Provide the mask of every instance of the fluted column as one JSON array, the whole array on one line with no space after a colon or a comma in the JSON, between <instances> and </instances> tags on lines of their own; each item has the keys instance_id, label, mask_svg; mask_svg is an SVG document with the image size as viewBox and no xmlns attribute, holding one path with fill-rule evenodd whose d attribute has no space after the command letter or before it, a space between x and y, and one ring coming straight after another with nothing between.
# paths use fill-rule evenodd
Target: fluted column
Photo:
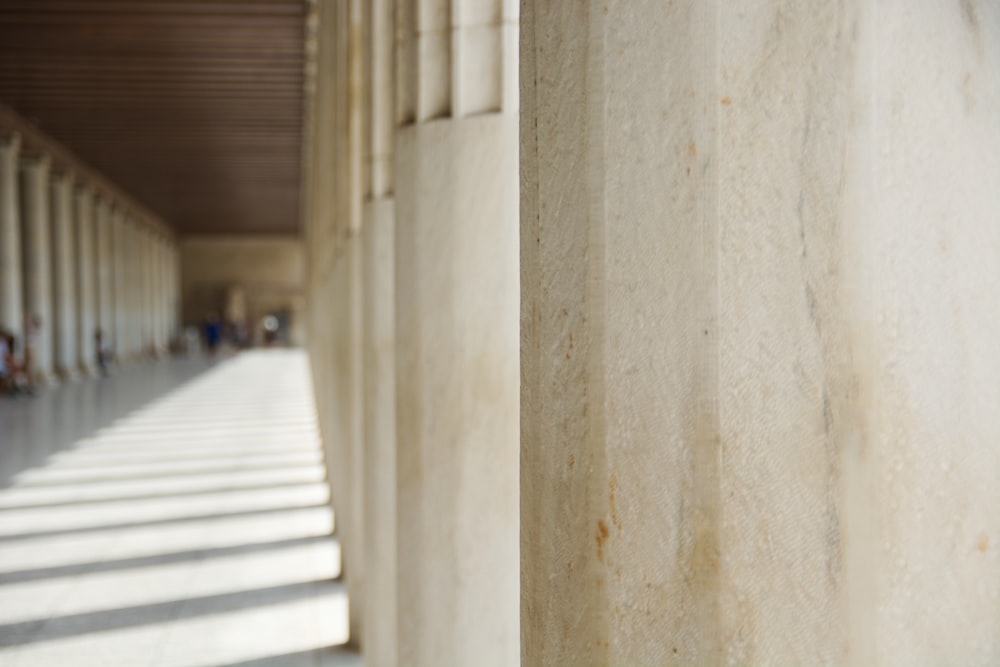
<instances>
[{"instance_id":1,"label":"fluted column","mask_svg":"<svg viewBox=\"0 0 1000 667\"><path fill-rule=\"evenodd\" d=\"M87 185L80 185L75 189L74 204L76 227L76 242L74 247L76 271L75 292L77 306L76 350L78 365L85 374L94 374L96 370L96 357L95 334L98 325L97 298L97 265L95 205L92 191Z\"/></svg>"},{"instance_id":2,"label":"fluted column","mask_svg":"<svg viewBox=\"0 0 1000 667\"><path fill-rule=\"evenodd\" d=\"M128 301L128 330L129 352L136 361L143 358L143 312L145 308L142 296L146 287L145 268L143 260L143 243L142 232L137 221L130 216L126 218L128 257L126 262L127 266L125 274L130 278L126 290Z\"/></svg>"},{"instance_id":3,"label":"fluted column","mask_svg":"<svg viewBox=\"0 0 1000 667\"><path fill-rule=\"evenodd\" d=\"M22 269L21 216L19 176L20 152L20 137L14 132L0 138L0 327L16 335L20 340L23 327L23 292Z\"/></svg>"},{"instance_id":4,"label":"fluted column","mask_svg":"<svg viewBox=\"0 0 1000 667\"><path fill-rule=\"evenodd\" d=\"M164 353L167 348L167 339L165 331L166 313L166 289L164 251L164 240L158 236L154 236L152 249L153 255L153 291L154 299L153 322L154 342L158 353Z\"/></svg>"},{"instance_id":5,"label":"fluted column","mask_svg":"<svg viewBox=\"0 0 1000 667\"><path fill-rule=\"evenodd\" d=\"M159 257L157 250L158 239L153 231L147 227L146 231L147 283L146 295L147 301L147 339L146 343L151 353L157 356L161 353L161 343L158 328L159 299L158 280Z\"/></svg>"},{"instance_id":6,"label":"fluted column","mask_svg":"<svg viewBox=\"0 0 1000 667\"><path fill-rule=\"evenodd\" d=\"M30 357L30 371L36 384L46 384L54 381L53 366L52 267L49 182L50 178L50 159L46 156L24 156L21 162L22 192L22 222L25 335L26 354Z\"/></svg>"},{"instance_id":7,"label":"fluted column","mask_svg":"<svg viewBox=\"0 0 1000 667\"><path fill-rule=\"evenodd\" d=\"M105 196L99 196L95 203L94 213L95 243L96 313L96 327L100 329L103 347L117 354L118 349L115 301L115 295L117 236L116 227L112 222L111 208Z\"/></svg>"},{"instance_id":8,"label":"fluted column","mask_svg":"<svg viewBox=\"0 0 1000 667\"><path fill-rule=\"evenodd\" d=\"M52 261L53 291L54 368L61 377L71 379L76 376L78 368L77 343L76 253L74 247L74 230L75 224L73 194L74 185L72 175L58 171L52 174L50 189L51 197Z\"/></svg>"},{"instance_id":9,"label":"fluted column","mask_svg":"<svg viewBox=\"0 0 1000 667\"><path fill-rule=\"evenodd\" d=\"M364 456L365 548L367 568L363 646L366 660L371 665L398 665L397 634L397 531L396 484L395 265L393 177L393 141L395 128L393 0L376 0L367 4L367 109L364 142L365 195L362 237L363 288Z\"/></svg>"},{"instance_id":10,"label":"fluted column","mask_svg":"<svg viewBox=\"0 0 1000 667\"><path fill-rule=\"evenodd\" d=\"M132 313L131 294L134 289L134 278L131 271L133 252L130 229L122 213L117 207L111 211L111 225L113 232L113 275L114 349L119 363L131 360L134 351L131 333L131 323Z\"/></svg>"},{"instance_id":11,"label":"fluted column","mask_svg":"<svg viewBox=\"0 0 1000 667\"><path fill-rule=\"evenodd\" d=\"M400 665L509 665L518 663L518 397L517 102L505 85L505 73L516 67L518 53L505 44L504 33L517 28L516 3L430 0L397 4L397 119L400 125L395 138L395 301L397 406L398 615Z\"/></svg>"},{"instance_id":12,"label":"fluted column","mask_svg":"<svg viewBox=\"0 0 1000 667\"><path fill-rule=\"evenodd\" d=\"M137 313L139 325L138 346L141 355L145 357L151 346L151 337L152 333L150 324L152 303L151 294L151 274L152 264L149 233L143 221L137 221L136 234L138 246L138 282Z\"/></svg>"},{"instance_id":13,"label":"fluted column","mask_svg":"<svg viewBox=\"0 0 1000 667\"><path fill-rule=\"evenodd\" d=\"M586 1L523 2L521 162L522 456L521 463L522 665L984 665L1000 663L1000 520L998 378L1000 255L1000 20L992 3L781 3Z\"/></svg>"}]
</instances>

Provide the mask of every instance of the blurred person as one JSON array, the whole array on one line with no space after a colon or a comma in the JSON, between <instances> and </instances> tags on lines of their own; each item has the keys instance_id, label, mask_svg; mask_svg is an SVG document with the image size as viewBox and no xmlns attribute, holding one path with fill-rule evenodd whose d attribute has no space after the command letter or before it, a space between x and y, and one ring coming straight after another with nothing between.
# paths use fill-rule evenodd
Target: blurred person
<instances>
[{"instance_id":1,"label":"blurred person","mask_svg":"<svg viewBox=\"0 0 1000 667\"><path fill-rule=\"evenodd\" d=\"M104 342L104 335L102 329L97 328L94 335L95 349L95 356L97 365L102 377L107 377L109 373L110 352Z\"/></svg>"},{"instance_id":2,"label":"blurred person","mask_svg":"<svg viewBox=\"0 0 1000 667\"><path fill-rule=\"evenodd\" d=\"M30 388L36 387L40 379L38 365L39 346L42 330L43 322L41 317L37 313L26 318L25 325L24 363L23 368L28 380Z\"/></svg>"},{"instance_id":3,"label":"blurred person","mask_svg":"<svg viewBox=\"0 0 1000 667\"><path fill-rule=\"evenodd\" d=\"M204 325L204 335L207 349L210 355L214 355L222 339L222 326L216 313L210 313L206 318Z\"/></svg>"},{"instance_id":4,"label":"blurred person","mask_svg":"<svg viewBox=\"0 0 1000 667\"><path fill-rule=\"evenodd\" d=\"M13 356L11 351L10 336L6 330L0 328L0 391L7 393L12 393L13 377Z\"/></svg>"},{"instance_id":5,"label":"blurred person","mask_svg":"<svg viewBox=\"0 0 1000 667\"><path fill-rule=\"evenodd\" d=\"M7 330L0 330L0 391L13 395L20 393L32 393L23 367L17 362L14 352L16 348L16 337Z\"/></svg>"}]
</instances>

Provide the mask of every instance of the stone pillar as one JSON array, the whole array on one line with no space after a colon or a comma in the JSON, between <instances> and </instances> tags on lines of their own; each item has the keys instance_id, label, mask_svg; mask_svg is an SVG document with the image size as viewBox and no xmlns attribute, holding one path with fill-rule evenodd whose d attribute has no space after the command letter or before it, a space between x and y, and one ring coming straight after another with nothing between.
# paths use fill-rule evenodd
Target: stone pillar
<instances>
[{"instance_id":1,"label":"stone pillar","mask_svg":"<svg viewBox=\"0 0 1000 667\"><path fill-rule=\"evenodd\" d=\"M132 331L132 294L134 290L134 277L132 273L132 260L134 251L132 240L131 229L120 209L114 208L111 215L111 225L113 230L114 246L113 298L114 302L114 350L119 363L131 360L134 355Z\"/></svg>"},{"instance_id":2,"label":"stone pillar","mask_svg":"<svg viewBox=\"0 0 1000 667\"><path fill-rule=\"evenodd\" d=\"M49 201L50 159L46 156L24 156L21 162L22 190L22 229L23 253L22 257L25 325L24 325L26 353L30 354L31 371L35 382L42 385L53 381L52 268Z\"/></svg>"},{"instance_id":3,"label":"stone pillar","mask_svg":"<svg viewBox=\"0 0 1000 667\"><path fill-rule=\"evenodd\" d=\"M140 221L137 227L137 233L139 245L139 278L140 291L138 300L140 323L139 346L140 353L145 357L154 348L152 322L155 303L152 288L153 284L152 273L154 267L152 253L151 235L145 224Z\"/></svg>"},{"instance_id":4,"label":"stone pillar","mask_svg":"<svg viewBox=\"0 0 1000 667\"><path fill-rule=\"evenodd\" d=\"M167 279L168 301L168 331L171 338L182 337L180 313L180 270L177 240L173 240L168 244L167 255Z\"/></svg>"},{"instance_id":5,"label":"stone pillar","mask_svg":"<svg viewBox=\"0 0 1000 667\"><path fill-rule=\"evenodd\" d=\"M158 314L158 301L157 280L158 258L156 250L157 239L153 231L147 227L145 231L146 257L147 257L146 276L147 286L146 291L147 305L146 310L147 334L145 343L150 353L157 357L160 352L160 342L157 330Z\"/></svg>"},{"instance_id":6,"label":"stone pillar","mask_svg":"<svg viewBox=\"0 0 1000 667\"><path fill-rule=\"evenodd\" d=\"M166 310L165 283L163 241L159 236L153 236L152 241L152 272L153 278L152 282L153 298L153 330L154 344L158 355L166 352L165 318Z\"/></svg>"},{"instance_id":7,"label":"stone pillar","mask_svg":"<svg viewBox=\"0 0 1000 667\"><path fill-rule=\"evenodd\" d=\"M410 665L509 665L518 663L518 280L517 219L518 184L516 100L506 92L504 72L516 71L517 51L505 47L504 32L517 26L514 3L488 2L405 2L398 5L397 118L401 124L395 142L397 435L398 598L399 663Z\"/></svg>"},{"instance_id":8,"label":"stone pillar","mask_svg":"<svg viewBox=\"0 0 1000 667\"><path fill-rule=\"evenodd\" d=\"M522 31L521 206L522 446L521 474L522 658L523 665L750 664L994 664L1000 661L1000 576L997 472L1000 468L999 357L1000 159L1000 14L989 3L872 4L589 1L523 3Z\"/></svg>"},{"instance_id":9,"label":"stone pillar","mask_svg":"<svg viewBox=\"0 0 1000 667\"><path fill-rule=\"evenodd\" d=\"M52 330L54 334L54 366L57 373L65 379L75 379L78 369L77 342L77 303L76 284L77 280L76 257L74 245L74 229L75 225L73 193L74 185L72 175L58 171L52 174L50 187L51 201L53 304Z\"/></svg>"},{"instance_id":10,"label":"stone pillar","mask_svg":"<svg viewBox=\"0 0 1000 667\"><path fill-rule=\"evenodd\" d=\"M394 209L392 173L393 163L392 155L395 126L393 49L394 45L393 0L377 0L368 4L369 16L366 22L368 106L364 138L365 200L363 211L362 247L363 284L364 463L366 583L363 648L366 662L373 665L398 665L397 642L397 542L396 473L395 282Z\"/></svg>"},{"instance_id":11,"label":"stone pillar","mask_svg":"<svg viewBox=\"0 0 1000 667\"><path fill-rule=\"evenodd\" d=\"M320 349L314 361L321 385L320 423L326 445L326 457L331 470L330 485L334 508L337 514L337 532L344 547L343 570L349 601L350 643L358 647L363 636L366 570L365 541L365 458L363 429L364 417L363 335L362 184L362 20L363 0L336 3L320 3L318 7L321 35L317 85L318 107L323 110L323 121L317 125L326 128L318 142L323 152L324 169L320 172L321 184L315 191L323 197L318 235L314 236L318 251L310 266L318 287L310 291L321 294L331 314L323 335L315 340Z\"/></svg>"},{"instance_id":12,"label":"stone pillar","mask_svg":"<svg viewBox=\"0 0 1000 667\"><path fill-rule=\"evenodd\" d=\"M21 240L19 171L20 139L19 135L12 133L0 138L0 328L6 329L20 338L24 323L23 319L22 247Z\"/></svg>"},{"instance_id":13,"label":"stone pillar","mask_svg":"<svg viewBox=\"0 0 1000 667\"><path fill-rule=\"evenodd\" d=\"M75 264L76 268L75 291L77 307L77 318L76 353L80 370L89 376L96 372L96 359L95 332L98 326L96 263L97 259L95 226L95 204L91 189L84 185L76 187L74 202L76 225Z\"/></svg>"},{"instance_id":14,"label":"stone pillar","mask_svg":"<svg viewBox=\"0 0 1000 667\"><path fill-rule=\"evenodd\" d=\"M96 295L97 315L96 326L101 329L103 346L117 354L118 347L115 302L115 288L117 259L117 229L112 220L110 205L104 195L96 199L94 212L95 218Z\"/></svg>"}]
</instances>

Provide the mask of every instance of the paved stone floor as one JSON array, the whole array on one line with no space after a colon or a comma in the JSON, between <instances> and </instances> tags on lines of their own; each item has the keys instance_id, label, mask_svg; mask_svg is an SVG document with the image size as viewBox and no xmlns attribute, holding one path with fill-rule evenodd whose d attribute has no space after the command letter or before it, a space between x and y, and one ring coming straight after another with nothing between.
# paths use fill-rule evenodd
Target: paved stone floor
<instances>
[{"instance_id":1,"label":"paved stone floor","mask_svg":"<svg viewBox=\"0 0 1000 667\"><path fill-rule=\"evenodd\" d=\"M68 384L33 398L0 399L0 575L0 666L68 667L97 665L148 666L359 666L358 657L339 646L347 639L347 599L339 582L340 547L331 536L332 521L311 400L306 359L299 351L248 352L224 361L166 361L129 369L114 377Z\"/></svg>"}]
</instances>

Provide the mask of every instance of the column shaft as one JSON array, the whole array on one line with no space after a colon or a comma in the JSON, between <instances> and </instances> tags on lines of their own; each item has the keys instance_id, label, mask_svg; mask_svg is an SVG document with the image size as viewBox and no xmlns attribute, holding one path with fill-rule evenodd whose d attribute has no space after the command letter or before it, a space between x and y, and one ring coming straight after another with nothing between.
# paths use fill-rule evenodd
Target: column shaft
<instances>
[{"instance_id":1,"label":"column shaft","mask_svg":"<svg viewBox=\"0 0 1000 667\"><path fill-rule=\"evenodd\" d=\"M130 273L131 235L121 212L116 209L111 213L111 225L113 232L113 288L112 292L114 320L114 350L119 363L131 359L133 351L130 330L131 305L130 297L133 281Z\"/></svg>"},{"instance_id":2,"label":"column shaft","mask_svg":"<svg viewBox=\"0 0 1000 667\"><path fill-rule=\"evenodd\" d=\"M517 592L517 439L518 389L517 356L517 117L512 114L491 114L466 119L423 123L404 128L396 137L396 269L398 493L399 559L399 659L402 664L516 664L518 659Z\"/></svg>"},{"instance_id":3,"label":"column shaft","mask_svg":"<svg viewBox=\"0 0 1000 667\"><path fill-rule=\"evenodd\" d=\"M22 159L22 222L24 298L25 322L24 330L26 354L29 358L30 371L36 383L43 384L53 381L52 270L52 261L50 235L49 187L50 163L48 157L31 157Z\"/></svg>"},{"instance_id":4,"label":"column shaft","mask_svg":"<svg viewBox=\"0 0 1000 667\"><path fill-rule=\"evenodd\" d=\"M95 333L98 325L96 268L97 254L95 246L95 207L91 190L85 186L79 186L75 193L76 241L75 248L77 317L77 329L76 342L78 365L85 374L93 374L96 370L96 358Z\"/></svg>"},{"instance_id":5,"label":"column shaft","mask_svg":"<svg viewBox=\"0 0 1000 667\"><path fill-rule=\"evenodd\" d=\"M95 208L95 221L96 241L95 245L96 265L97 327L101 329L102 345L117 356L119 352L118 346L117 315L115 303L115 286L117 266L117 226L113 223L110 205L103 196L97 200Z\"/></svg>"},{"instance_id":6,"label":"column shaft","mask_svg":"<svg viewBox=\"0 0 1000 667\"><path fill-rule=\"evenodd\" d=\"M363 215L363 325L365 516L366 523L365 542L367 577L363 646L367 663L390 665L398 664L397 543L396 389L395 362L395 215L393 193L393 140L395 132L394 81L394 0L376 0L367 4L366 37L367 122L364 129L364 166L366 193Z\"/></svg>"},{"instance_id":7,"label":"column shaft","mask_svg":"<svg viewBox=\"0 0 1000 667\"><path fill-rule=\"evenodd\" d=\"M19 184L20 138L15 133L0 139L0 327L19 337L23 326L23 299L20 189Z\"/></svg>"},{"instance_id":8,"label":"column shaft","mask_svg":"<svg viewBox=\"0 0 1000 667\"><path fill-rule=\"evenodd\" d=\"M722 2L666 3L607 1L523 3L521 91L522 656L524 665L751 664L992 664L1000 660L1000 601L981 584L1000 580L997 519L1000 422L996 414L1000 306L992 295L1000 281L1000 160L1000 60L983 56L983 44L1000 44L997 9L969 2L921 7L853 2L838 6Z\"/></svg>"},{"instance_id":9,"label":"column shaft","mask_svg":"<svg viewBox=\"0 0 1000 667\"><path fill-rule=\"evenodd\" d=\"M54 365L57 372L64 378L75 377L78 365L77 350L77 340L76 255L74 249L74 220L73 181L70 175L63 173L54 173L51 180L51 207L53 299Z\"/></svg>"}]
</instances>

